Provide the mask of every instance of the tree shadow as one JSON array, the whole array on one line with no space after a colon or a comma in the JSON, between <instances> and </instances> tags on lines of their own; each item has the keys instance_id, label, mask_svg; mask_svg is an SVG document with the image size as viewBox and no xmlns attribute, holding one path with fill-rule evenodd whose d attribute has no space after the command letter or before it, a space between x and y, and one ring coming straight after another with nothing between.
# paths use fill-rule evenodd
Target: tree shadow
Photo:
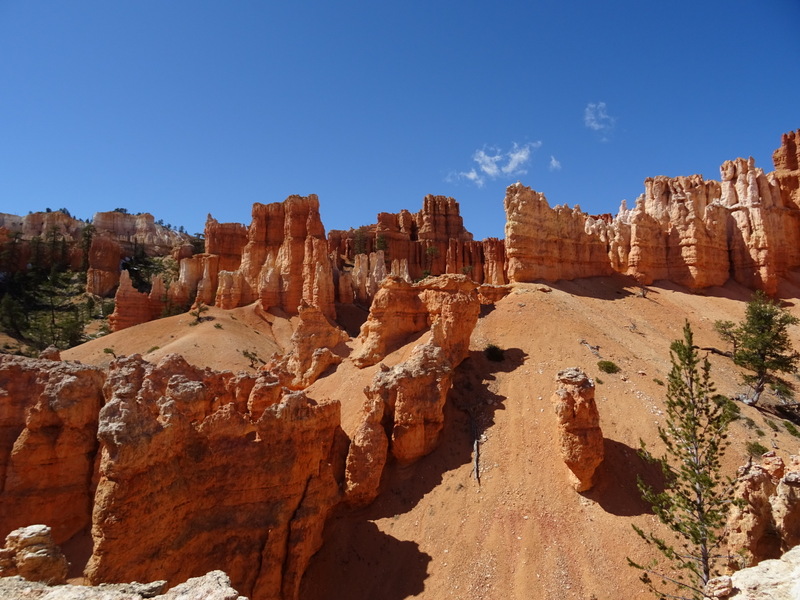
<instances>
[{"instance_id":1,"label":"tree shadow","mask_svg":"<svg viewBox=\"0 0 800 600\"><path fill-rule=\"evenodd\" d=\"M619 516L630 516L646 514L653 514L652 507L643 500L637 485L638 478L659 493L664 490L665 483L662 471L657 464L651 463L642 458L637 450L625 444L608 438L604 438L604 461L597 470L594 477L595 484L592 489L582 493L583 496L598 503L606 512Z\"/></svg>"},{"instance_id":2,"label":"tree shadow","mask_svg":"<svg viewBox=\"0 0 800 600\"><path fill-rule=\"evenodd\" d=\"M380 530L376 524L367 520L356 520L340 516L332 519L326 526L326 543L310 564L303 578L299 596L305 600L371 600L378 597L384 600L399 600L420 595L424 590L424 582L428 575L428 567L432 559L431 555L420 551L417 542L402 541Z\"/></svg>"}]
</instances>

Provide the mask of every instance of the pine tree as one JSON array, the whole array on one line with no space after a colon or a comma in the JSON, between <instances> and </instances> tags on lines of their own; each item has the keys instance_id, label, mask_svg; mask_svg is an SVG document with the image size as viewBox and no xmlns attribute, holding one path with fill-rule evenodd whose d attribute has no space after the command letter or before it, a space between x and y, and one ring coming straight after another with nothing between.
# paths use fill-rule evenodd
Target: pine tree
<instances>
[{"instance_id":1,"label":"pine tree","mask_svg":"<svg viewBox=\"0 0 800 600\"><path fill-rule=\"evenodd\" d=\"M692 330L687 321L684 327L684 338L671 344L671 368L666 399L666 425L657 429L665 447L665 454L657 459L646 448L643 442L641 452L644 457L660 466L665 479L664 492L658 492L640 480L639 486L643 499L651 504L655 515L673 532L673 542L633 526L638 535L662 554L670 572L656 560L646 565L637 564L629 558L629 564L642 571L641 580L660 597L698 599L703 597L703 587L715 573L714 565L719 557L716 553L723 539L723 529L730 502L731 479L720 474L720 460L729 444L726 440L726 431L732 416L723 397L715 395L715 389L710 377L710 364L707 358L701 359L693 342ZM675 587L675 593L667 593L658 588L665 585Z\"/></svg>"},{"instance_id":2,"label":"pine tree","mask_svg":"<svg viewBox=\"0 0 800 600\"><path fill-rule=\"evenodd\" d=\"M743 382L751 388L751 395L744 401L751 405L757 404L763 391L768 384L779 385L785 383L779 374L795 372L800 354L794 350L788 335L788 326L800 323L800 319L792 315L772 301L762 292L758 290L747 305L744 321L736 327L731 321L716 321L715 326L718 333L732 344L733 349L732 356L735 364L753 372L742 374Z\"/></svg>"}]
</instances>

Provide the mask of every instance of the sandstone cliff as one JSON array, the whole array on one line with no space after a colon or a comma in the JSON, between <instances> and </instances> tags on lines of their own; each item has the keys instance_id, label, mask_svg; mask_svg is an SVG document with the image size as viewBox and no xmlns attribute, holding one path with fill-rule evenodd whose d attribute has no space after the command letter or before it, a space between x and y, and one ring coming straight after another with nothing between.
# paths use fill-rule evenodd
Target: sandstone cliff
<instances>
[{"instance_id":1,"label":"sandstone cliff","mask_svg":"<svg viewBox=\"0 0 800 600\"><path fill-rule=\"evenodd\" d=\"M89 524L92 504L90 487L97 444L96 435L99 411L103 401L102 388L104 377L99 369L77 364L4 355L0 355L0 538L17 528L40 523L50 525L56 543L66 541Z\"/></svg>"},{"instance_id":2,"label":"sandstone cliff","mask_svg":"<svg viewBox=\"0 0 800 600\"><path fill-rule=\"evenodd\" d=\"M458 202L449 197L428 195L424 198L421 210L415 214L403 209L398 213L378 213L376 224L349 231L331 231L328 239L329 247L338 259L337 267L343 271L346 263L353 263L353 278L358 279L359 256L381 251L387 264L405 265L403 273L394 267L387 269L398 276L407 273L410 279L418 280L427 275L454 274L466 274L478 283L505 284L505 255L502 241L490 238L481 242L473 241L473 236L464 227ZM363 303L368 303L374 294L367 293L360 296L357 291L356 298ZM374 270L371 257L370 270Z\"/></svg>"},{"instance_id":3,"label":"sandstone cliff","mask_svg":"<svg viewBox=\"0 0 800 600\"><path fill-rule=\"evenodd\" d=\"M767 174L755 165L752 158L727 161L720 167L720 181L707 181L698 175L671 178L660 176L645 180L645 190L631 210L623 203L615 219L587 216L579 208L549 207L543 195L519 184L508 186L505 201L507 219L505 247L508 277L511 282L567 279L606 275L614 271L630 275L644 286L660 279L670 280L693 289L721 285L731 278L748 287L775 293L779 281L789 270L800 266L800 217L798 189L797 142L800 132L783 135L782 146L774 153L775 171Z\"/></svg>"},{"instance_id":4,"label":"sandstone cliff","mask_svg":"<svg viewBox=\"0 0 800 600\"><path fill-rule=\"evenodd\" d=\"M338 402L315 403L300 392L277 394L277 402L248 411L255 378L193 368L174 354L154 366L135 356L113 362L105 386L106 404L101 411L98 432L101 449L100 476L94 503L92 533L95 548L85 572L91 582L164 579L173 584L216 568L225 568L236 588L255 598L294 598L307 561L319 546L325 517L339 496L330 458L339 421Z\"/></svg>"}]
</instances>

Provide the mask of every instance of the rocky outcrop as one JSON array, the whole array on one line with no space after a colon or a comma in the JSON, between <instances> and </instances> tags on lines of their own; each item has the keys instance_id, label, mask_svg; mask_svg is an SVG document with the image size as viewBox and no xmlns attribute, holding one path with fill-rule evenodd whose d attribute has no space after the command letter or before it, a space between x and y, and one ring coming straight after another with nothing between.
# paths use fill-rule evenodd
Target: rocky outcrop
<instances>
[{"instance_id":1,"label":"rocky outcrop","mask_svg":"<svg viewBox=\"0 0 800 600\"><path fill-rule=\"evenodd\" d=\"M370 312L367 320L362 326L357 341L361 344L351 357L356 366L363 367L376 364L392 351L404 343L411 334L421 331L428 326L427 312L415 286L396 276L390 276L384 280L370 307Z\"/></svg>"},{"instance_id":2,"label":"rocky outcrop","mask_svg":"<svg viewBox=\"0 0 800 600\"><path fill-rule=\"evenodd\" d=\"M93 235L88 255L88 267L86 285L86 293L105 297L115 290L119 282L123 252L119 242L108 235Z\"/></svg>"},{"instance_id":3,"label":"rocky outcrop","mask_svg":"<svg viewBox=\"0 0 800 600\"><path fill-rule=\"evenodd\" d=\"M45 525L32 525L11 531L6 537L5 547L0 550L0 577L20 576L30 581L36 581L54 585L66 583L68 571L68 564L67 560L51 536L51 529Z\"/></svg>"},{"instance_id":4,"label":"rocky outcrop","mask_svg":"<svg viewBox=\"0 0 800 600\"><path fill-rule=\"evenodd\" d=\"M0 578L0 596L6 600L31 600L39 598L43 600L141 600L145 599L164 600L248 600L234 589L228 576L223 571L212 571L200 577L191 578L165 593L166 581L147 583L104 584L94 587L76 585L52 587L39 583L34 583L18 577Z\"/></svg>"},{"instance_id":5,"label":"rocky outcrop","mask_svg":"<svg viewBox=\"0 0 800 600\"><path fill-rule=\"evenodd\" d=\"M722 285L730 278L748 287L775 293L779 279L800 265L800 173L797 166L797 143L800 133L784 135L781 147L774 155L776 171L768 174L756 167L752 158L727 161L722 164L720 181L707 181L698 175L670 178L661 176L646 179L644 192L631 210L624 203L614 220L607 216L591 217L576 209L559 206L551 209L542 195L518 183L507 188L505 203L507 218L505 247L509 281L526 282L606 275L614 271L630 275L643 286L660 279L673 281L693 289Z\"/></svg>"},{"instance_id":6,"label":"rocky outcrop","mask_svg":"<svg viewBox=\"0 0 800 600\"><path fill-rule=\"evenodd\" d=\"M408 360L392 368L382 368L376 375L372 383L365 391L369 401L381 399L391 424L391 454L401 463L411 463L431 452L437 445L444 421L443 410L447 395L452 383L452 368L443 349L432 343L416 346Z\"/></svg>"},{"instance_id":7,"label":"rocky outcrop","mask_svg":"<svg viewBox=\"0 0 800 600\"><path fill-rule=\"evenodd\" d=\"M114 311L108 318L110 328L114 332L158 318L166 307L164 286L159 276L154 278L150 293L146 294L135 289L129 274L126 270L121 272L119 283L115 297Z\"/></svg>"},{"instance_id":8,"label":"rocky outcrop","mask_svg":"<svg viewBox=\"0 0 800 600\"><path fill-rule=\"evenodd\" d=\"M430 326L431 342L443 350L446 361L454 367L461 363L469 354L470 337L476 324L480 310L480 303L476 294L477 285L465 275L443 275L443 276L427 278L415 285L427 315L427 322Z\"/></svg>"},{"instance_id":9,"label":"rocky outcrop","mask_svg":"<svg viewBox=\"0 0 800 600\"><path fill-rule=\"evenodd\" d=\"M371 384L364 391L367 398L362 411L362 419L350 444L346 464L346 499L351 505L362 506L368 504L377 497L382 474L390 453L400 464L409 464L428 454L437 447L444 420L444 405L452 383L453 369L443 349L432 342L415 346L408 360L391 368L381 364Z\"/></svg>"},{"instance_id":10,"label":"rocky outcrop","mask_svg":"<svg viewBox=\"0 0 800 600\"><path fill-rule=\"evenodd\" d=\"M219 223L209 215L205 230L207 258L203 259L202 275L195 286L198 300L206 302L212 301L222 308L232 308L249 304L258 300L263 310L278 308L290 314L297 314L301 301L316 307L329 318L335 318L336 284L334 280L334 265L328 255L328 247L319 213L319 202L315 194L306 197L291 196L281 203L253 204L252 221L248 228L232 223Z\"/></svg>"},{"instance_id":11,"label":"rocky outcrop","mask_svg":"<svg viewBox=\"0 0 800 600\"><path fill-rule=\"evenodd\" d=\"M403 300L413 307L412 315L422 314L430 327L429 339L415 347L406 361L390 368L382 364L365 392L367 399L363 406L361 422L351 442L346 463L346 499L353 505L369 504L377 495L382 472L389 454L400 463L411 463L428 454L437 446L444 421L444 405L451 387L454 370L469 354L469 339L477 321L480 306L475 290L477 285L464 275L444 275L436 278L428 278L413 286L390 278L385 281L359 337L363 337L360 358L363 364L378 360L401 339L392 319L383 320L387 315L385 308L394 303L381 301L381 293L387 299L392 290L401 290ZM418 305L414 303L412 291L416 292ZM383 335L392 339L392 344L387 344ZM377 303L380 307L380 315L374 310Z\"/></svg>"},{"instance_id":12,"label":"rocky outcrop","mask_svg":"<svg viewBox=\"0 0 800 600\"><path fill-rule=\"evenodd\" d=\"M389 276L383 282L380 290L373 301L367 321L363 324L357 340L360 344L352 357L353 362L361 368L376 364L392 351L408 341L409 336L430 327L434 342L445 350L447 360L454 364L460 363L466 355L469 343L469 337L477 321L480 305L476 291L477 285L465 275L444 275L426 279L411 285L398 276Z\"/></svg>"},{"instance_id":13,"label":"rocky outcrop","mask_svg":"<svg viewBox=\"0 0 800 600\"><path fill-rule=\"evenodd\" d=\"M763 560L777 558L788 549L800 543L800 459L793 456L787 470L781 459L772 451L762 456L762 464L749 464L739 469L734 495L740 502L732 506L728 519L728 546L732 569L753 566Z\"/></svg>"},{"instance_id":14,"label":"rocky outcrop","mask_svg":"<svg viewBox=\"0 0 800 600\"><path fill-rule=\"evenodd\" d=\"M399 276L406 272L411 279L418 280L427 275L454 274L466 274L479 283L505 284L503 241L490 239L479 242L473 241L473 236L464 227L458 203L452 198L428 195L424 198L422 209L416 214L404 209L398 213L378 213L376 224L354 230L330 232L328 243L332 253L337 257L337 268L346 273L345 262L353 264L352 275L358 290L358 272L365 268L358 263L361 254L369 256L369 271L374 270L371 254L382 251L387 265L396 261L404 265L402 273L393 267L385 269ZM357 291L356 297L359 302L368 303L373 296L367 291L363 298Z\"/></svg>"},{"instance_id":15,"label":"rocky outcrop","mask_svg":"<svg viewBox=\"0 0 800 600\"><path fill-rule=\"evenodd\" d=\"M595 389L594 382L582 371L576 367L559 371L556 380L560 386L551 398L558 420L560 453L571 473L575 489L580 492L588 490L592 487L595 470L602 463L604 456L604 444L602 432L599 425L599 416L594 397Z\"/></svg>"},{"instance_id":16,"label":"rocky outcrop","mask_svg":"<svg viewBox=\"0 0 800 600\"><path fill-rule=\"evenodd\" d=\"M710 580L705 590L705 595L713 600L795 600L800 597L800 547L796 547L786 553L778 559L766 560L755 566L738 571L729 576L718 577Z\"/></svg>"},{"instance_id":17,"label":"rocky outcrop","mask_svg":"<svg viewBox=\"0 0 800 600\"><path fill-rule=\"evenodd\" d=\"M384 424L384 415L386 411L385 399L372 391L375 387L374 383L365 392L369 399L363 405L360 423L352 438L346 461L346 477L345 498L348 503L354 506L365 506L374 501L378 494L381 479L388 456L389 439Z\"/></svg>"},{"instance_id":18,"label":"rocky outcrop","mask_svg":"<svg viewBox=\"0 0 800 600\"><path fill-rule=\"evenodd\" d=\"M290 340L290 350L286 355L267 364L265 369L277 374L284 386L297 390L306 388L319 378L329 367L340 364L343 357L332 350L349 339L346 332L332 324L320 310L303 302L299 308L299 322Z\"/></svg>"},{"instance_id":19,"label":"rocky outcrop","mask_svg":"<svg viewBox=\"0 0 800 600\"><path fill-rule=\"evenodd\" d=\"M100 469L92 523L94 551L84 573L92 583L163 579L173 584L220 567L229 573L235 587L254 598L295 598L308 559L320 546L323 524L339 493L331 464L334 439L339 428L339 405L335 402L316 403L300 392L263 394L254 377L196 369L172 354L154 366L135 356L113 361L105 387L106 403L101 412L98 432L101 448Z\"/></svg>"},{"instance_id":20,"label":"rocky outcrop","mask_svg":"<svg viewBox=\"0 0 800 600\"><path fill-rule=\"evenodd\" d=\"M239 268L244 248L248 241L248 230L244 225L237 223L220 223L209 214L205 226L204 232L206 253L218 256L220 270L233 271Z\"/></svg>"},{"instance_id":21,"label":"rocky outcrop","mask_svg":"<svg viewBox=\"0 0 800 600\"><path fill-rule=\"evenodd\" d=\"M172 252L173 248L182 246L189 241L189 236L178 232L156 223L152 214L144 213L135 215L116 211L94 213L92 223L97 233L106 235L117 241L123 249L125 256L134 256L138 250L149 256L167 256Z\"/></svg>"},{"instance_id":22,"label":"rocky outcrop","mask_svg":"<svg viewBox=\"0 0 800 600\"><path fill-rule=\"evenodd\" d=\"M38 523L47 523L52 529L56 543L62 543L90 524L91 504L90 484L97 447L96 434L99 410L102 405L103 374L99 369L78 364L5 355L0 355L0 537L14 529Z\"/></svg>"},{"instance_id":23,"label":"rocky outcrop","mask_svg":"<svg viewBox=\"0 0 800 600\"><path fill-rule=\"evenodd\" d=\"M551 281L612 274L608 257L607 224L588 216L577 207L570 209L566 206L550 208L544 195L518 183L508 186L504 203L506 214L506 250L508 277L511 282L522 282L542 279Z\"/></svg>"},{"instance_id":24,"label":"rocky outcrop","mask_svg":"<svg viewBox=\"0 0 800 600\"><path fill-rule=\"evenodd\" d=\"M615 224L630 224L630 246L624 251L627 255L627 274L633 275L639 283L647 285L658 279L667 279L694 289L722 284L730 277L727 244L727 212L714 200L719 197L720 189L718 182L707 182L697 175L687 177L668 178L661 176L645 180L645 192L637 201L635 208L628 213L622 213Z\"/></svg>"}]
</instances>

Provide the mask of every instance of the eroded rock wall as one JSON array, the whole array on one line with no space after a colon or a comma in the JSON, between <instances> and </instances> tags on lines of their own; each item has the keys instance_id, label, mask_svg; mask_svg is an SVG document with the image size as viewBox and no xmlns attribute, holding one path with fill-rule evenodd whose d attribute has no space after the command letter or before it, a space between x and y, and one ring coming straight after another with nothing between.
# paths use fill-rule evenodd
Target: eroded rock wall
<instances>
[{"instance_id":1,"label":"eroded rock wall","mask_svg":"<svg viewBox=\"0 0 800 600\"><path fill-rule=\"evenodd\" d=\"M730 277L747 287L775 294L779 280L800 264L800 177L797 161L799 132L783 135L781 148L774 153L775 171L768 174L756 166L752 158L727 161L720 167L720 181L706 181L699 175L671 178L660 176L645 180L645 190L631 210L623 204L615 219L587 216L578 208L550 207L543 195L520 184L508 186L505 201L507 219L505 247L508 277L511 282L528 282L540 279L551 281L609 274L614 271L630 275L644 286L658 280L670 280L693 289L723 285Z\"/></svg>"},{"instance_id":2,"label":"eroded rock wall","mask_svg":"<svg viewBox=\"0 0 800 600\"><path fill-rule=\"evenodd\" d=\"M101 449L100 473L92 521L93 553L85 572L91 583L164 579L173 584L216 568L225 569L237 589L253 598L296 598L300 578L311 555L319 548L326 514L338 499L338 488L331 465L331 453L339 422L338 402L315 403L300 392L270 394L268 402L251 402L251 395L258 394L255 377L195 369L173 354L153 366L135 355L112 362L105 387L106 404L100 414L98 433Z\"/></svg>"},{"instance_id":3,"label":"eroded rock wall","mask_svg":"<svg viewBox=\"0 0 800 600\"><path fill-rule=\"evenodd\" d=\"M40 523L50 526L56 543L62 543L89 525L92 504L90 486L98 443L96 437L98 414L103 402L102 388L104 376L100 369L79 364L6 355L0 355L0 538L14 529Z\"/></svg>"}]
</instances>

